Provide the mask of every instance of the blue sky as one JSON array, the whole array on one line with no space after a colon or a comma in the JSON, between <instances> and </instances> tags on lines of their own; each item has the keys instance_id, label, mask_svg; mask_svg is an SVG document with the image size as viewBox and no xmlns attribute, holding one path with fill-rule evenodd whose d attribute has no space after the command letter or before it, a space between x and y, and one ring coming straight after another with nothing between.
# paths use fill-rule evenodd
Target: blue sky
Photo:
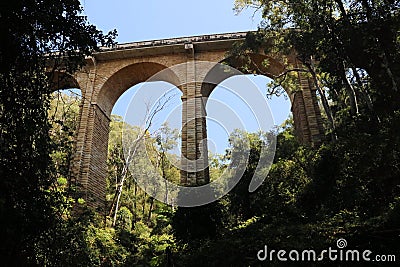
<instances>
[{"instance_id":1,"label":"blue sky","mask_svg":"<svg viewBox=\"0 0 400 267\"><path fill-rule=\"evenodd\" d=\"M85 9L84 13L88 18L89 22L96 25L100 29L106 32L117 28L118 34L117 42L121 43L177 37L207 34L256 30L261 18L259 14L250 9L236 16L233 10L234 0L212 0L194 1L172 0L167 1L155 0L138 1L130 0L80 0ZM228 133L212 116L218 114L218 110L211 105L207 108L209 117L208 124L208 134L210 150L222 154L228 145L227 141ZM221 86L216 88L210 97L231 106L245 122L249 132L257 129L255 120L253 120L244 106L240 104L241 100L230 93ZM290 101L281 96L268 101L274 120L271 124L279 125L288 117L290 110ZM143 85L137 85L124 93L119 99L113 109L113 113L124 116L133 97ZM250 79L258 88L260 93L265 96L266 88L269 79L263 76L247 76L250 78L233 78L233 83L228 80L221 85L245 83ZM177 95L171 103L170 108L158 116L156 126L160 125L173 109L179 109L180 99L178 89L176 89ZM157 87L161 90L165 90L169 86L164 83L154 83L145 86ZM144 120L143 116L135 116L129 123L138 124Z\"/></svg>"},{"instance_id":2,"label":"blue sky","mask_svg":"<svg viewBox=\"0 0 400 267\"><path fill-rule=\"evenodd\" d=\"M117 29L119 33L118 42L128 42L186 36L205 34L255 30L260 22L260 15L258 12L253 20L252 18L254 11L250 10L245 11L236 17L233 10L234 0L206 0L198 1L176 0L144 0L140 1L128 0L81 0L89 21L105 31Z\"/></svg>"}]
</instances>

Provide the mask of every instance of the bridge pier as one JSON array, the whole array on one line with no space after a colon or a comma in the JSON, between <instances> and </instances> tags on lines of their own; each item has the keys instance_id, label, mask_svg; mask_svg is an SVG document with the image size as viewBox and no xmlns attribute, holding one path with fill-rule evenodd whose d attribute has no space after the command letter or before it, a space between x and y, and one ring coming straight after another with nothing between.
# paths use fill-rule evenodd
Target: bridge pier
<instances>
[{"instance_id":1,"label":"bridge pier","mask_svg":"<svg viewBox=\"0 0 400 267\"><path fill-rule=\"evenodd\" d=\"M298 82L299 89L292 93L291 99L292 105L291 109L293 116L296 136L300 143L309 145L314 147L321 145L324 131L321 113L318 103L316 91L312 82L304 73L298 72Z\"/></svg>"},{"instance_id":2,"label":"bridge pier","mask_svg":"<svg viewBox=\"0 0 400 267\"><path fill-rule=\"evenodd\" d=\"M203 185L209 182L208 154L205 104L202 95L197 92L199 86L195 84L188 84L184 90L184 96L182 96L182 131L181 180L181 185L186 186L194 186Z\"/></svg>"}]
</instances>

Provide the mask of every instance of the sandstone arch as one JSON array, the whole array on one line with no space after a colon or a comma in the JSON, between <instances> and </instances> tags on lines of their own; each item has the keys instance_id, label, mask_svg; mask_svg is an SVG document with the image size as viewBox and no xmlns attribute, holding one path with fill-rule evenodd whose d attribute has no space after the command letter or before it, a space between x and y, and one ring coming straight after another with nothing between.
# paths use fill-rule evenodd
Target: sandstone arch
<instances>
[{"instance_id":1,"label":"sandstone arch","mask_svg":"<svg viewBox=\"0 0 400 267\"><path fill-rule=\"evenodd\" d=\"M316 92L311 81L301 72L297 72L298 80L297 88L293 91L289 91L284 88L291 102L291 110L294 118L296 135L300 142L314 146L320 144L323 131L321 114L318 104ZM279 59L263 54L253 54L248 55L250 59L250 63L244 58L232 58L234 57L223 58L220 62L228 65L236 69L245 74L254 74L263 75L273 79L281 75L286 69L285 64ZM211 80L218 80L218 78L212 77L206 77L205 82L202 86L202 94L207 97L209 96L216 86L216 84L211 84L206 81ZM296 66L302 65L296 58L295 53L285 56L287 61ZM226 73L226 76L220 76L218 84L224 80L234 75L241 75L237 73ZM213 71L217 73L221 73L219 70L211 70L208 75L213 76ZM269 61L267 65L263 64L265 60Z\"/></svg>"}]
</instances>

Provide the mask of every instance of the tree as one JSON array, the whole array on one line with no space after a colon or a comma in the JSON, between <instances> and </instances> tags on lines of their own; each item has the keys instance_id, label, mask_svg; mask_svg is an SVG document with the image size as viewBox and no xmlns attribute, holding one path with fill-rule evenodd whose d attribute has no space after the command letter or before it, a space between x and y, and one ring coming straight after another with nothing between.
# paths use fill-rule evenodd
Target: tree
<instances>
[{"instance_id":1,"label":"tree","mask_svg":"<svg viewBox=\"0 0 400 267\"><path fill-rule=\"evenodd\" d=\"M169 160L174 157L168 152L176 142L177 133L166 125L157 130L153 134L147 133L144 139L145 144L141 143L130 161L130 167L121 187L122 172L127 163L122 149L122 131L123 129L125 142L131 140L135 141L142 131L139 127L130 125L122 121L121 117L113 115L110 130L108 166L109 166L108 187L108 199L115 203L110 217L113 217L116 206L118 193L120 195L118 207L118 212L114 227L109 228L115 230L119 244L123 245L129 252L125 265L149 265L161 266L166 259L165 254L170 255L174 247L174 239L171 233L171 219L174 209L156 200L137 185L139 179L144 186L157 190L157 186L148 182L150 176L158 174L170 181L176 181L179 177L179 173ZM115 219L111 218L110 227Z\"/></svg>"},{"instance_id":2,"label":"tree","mask_svg":"<svg viewBox=\"0 0 400 267\"><path fill-rule=\"evenodd\" d=\"M113 226L115 226L116 222L120 199L122 194L122 190L126 179L129 174L130 170L132 170L131 165L134 165L137 161L137 159L147 159L146 151L147 149L145 140L149 139L151 135L149 131L152 126L154 118L160 113L174 96L165 94L155 104L152 108L148 107L146 116L145 117L144 126L139 127L134 131L132 126L125 123L121 124L127 126L120 131L125 131L124 136L117 141L120 145L116 152L121 155L117 158L120 162L121 171L116 173L116 191L111 206L109 214L110 216L114 212ZM151 209L154 201L151 198L151 204L149 214L149 219L151 215ZM125 151L122 151L122 143L123 141ZM144 212L145 202L143 208L143 214ZM153 187L158 185L152 185Z\"/></svg>"},{"instance_id":3,"label":"tree","mask_svg":"<svg viewBox=\"0 0 400 267\"><path fill-rule=\"evenodd\" d=\"M0 155L0 234L3 240L0 246L3 264L7 262L11 265L25 265L35 263L35 240L57 221L57 207L52 204L61 202L57 195L51 192L54 181L51 169L49 130L47 111L49 107L49 95L53 87L54 71L72 72L83 65L86 56L99 49L98 45L105 45L110 42L115 34L104 35L92 25L88 24L85 17L81 15L82 11L78 0L58 1L26 1L1 2L0 31L1 40L0 49L0 127L1 134Z\"/></svg>"},{"instance_id":4,"label":"tree","mask_svg":"<svg viewBox=\"0 0 400 267\"><path fill-rule=\"evenodd\" d=\"M178 129L171 129L166 121L156 133L156 146L153 146L153 150L157 155L156 166L160 169L162 178L165 180L166 194L164 198L164 202L167 203L168 201L168 186L167 181L172 181L177 183L179 175L178 169L174 168L174 164L179 164L176 156L167 152L175 148L178 144L177 140L179 136L179 132Z\"/></svg>"},{"instance_id":5,"label":"tree","mask_svg":"<svg viewBox=\"0 0 400 267\"><path fill-rule=\"evenodd\" d=\"M71 185L69 178L70 178L70 163L72 159L74 138L76 134L79 112L79 105L81 101L81 96L72 90L66 91L58 91L53 93L50 98L50 108L48 112L50 127L50 138L52 145L51 158L54 165L54 174L56 177L68 180L68 184Z\"/></svg>"},{"instance_id":6,"label":"tree","mask_svg":"<svg viewBox=\"0 0 400 267\"><path fill-rule=\"evenodd\" d=\"M353 120L360 116L367 116L379 122L383 117L390 116L393 110L398 110L400 106L396 99L400 98L398 87L400 76L400 70L398 62L399 52L398 34L400 25L398 9L400 5L399 1L366 1L360 0L344 1L338 0L322 1L248 1L236 0L236 10L239 11L249 5L263 10L263 21L258 33L249 33L245 45L239 47L238 51L258 51L263 48L265 53L276 53L289 51L293 48L297 51L299 60L307 67L303 71L307 72L319 94L331 129L335 131L337 124L343 122L339 115L347 110L349 117ZM275 83L288 87L287 76L285 72ZM337 139L334 134L332 140ZM287 71L291 71L290 65Z\"/></svg>"}]
</instances>

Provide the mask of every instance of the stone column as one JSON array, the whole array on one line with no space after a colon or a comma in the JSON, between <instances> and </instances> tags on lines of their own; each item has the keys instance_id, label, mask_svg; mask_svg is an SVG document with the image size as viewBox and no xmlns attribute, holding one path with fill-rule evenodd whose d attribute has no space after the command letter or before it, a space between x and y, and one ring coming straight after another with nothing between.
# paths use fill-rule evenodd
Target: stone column
<instances>
[{"instance_id":1,"label":"stone column","mask_svg":"<svg viewBox=\"0 0 400 267\"><path fill-rule=\"evenodd\" d=\"M323 136L323 126L320 108L319 107L315 89L312 82L304 73L298 72L299 90L293 93L292 100L292 111L295 124L296 135L301 143L306 144L313 146L317 146L321 144Z\"/></svg>"},{"instance_id":2,"label":"stone column","mask_svg":"<svg viewBox=\"0 0 400 267\"><path fill-rule=\"evenodd\" d=\"M79 123L75 140L75 144L74 153L71 166L71 175L73 179L73 183L76 188L77 192L76 196L85 200L89 207L95 208L99 211L103 213L105 206L106 178L107 172L107 155L109 131L109 124L110 120L109 116L97 103L93 101L92 97L96 82L96 67L95 65L89 70L86 86L82 91L83 98L81 103Z\"/></svg>"},{"instance_id":3,"label":"stone column","mask_svg":"<svg viewBox=\"0 0 400 267\"><path fill-rule=\"evenodd\" d=\"M93 116L93 109L91 103L91 98L96 76L96 68L92 65L90 69L87 70L87 80L83 83L86 87L82 88L82 100L80 106L79 122L76 135L75 137L74 152L71 165L71 173L73 186L76 187L77 193L77 197L80 197L86 200L88 184L88 177L90 162L90 157L91 147L90 142L88 145L88 128L93 123L91 119Z\"/></svg>"},{"instance_id":4,"label":"stone column","mask_svg":"<svg viewBox=\"0 0 400 267\"><path fill-rule=\"evenodd\" d=\"M207 141L206 118L205 102L201 92L201 83L196 68L196 64L193 53L192 56L187 64L186 75L186 82L180 87L183 92L182 101L182 145L181 149L182 153L181 168L181 185L190 186L202 185L209 182L208 155Z\"/></svg>"}]
</instances>

